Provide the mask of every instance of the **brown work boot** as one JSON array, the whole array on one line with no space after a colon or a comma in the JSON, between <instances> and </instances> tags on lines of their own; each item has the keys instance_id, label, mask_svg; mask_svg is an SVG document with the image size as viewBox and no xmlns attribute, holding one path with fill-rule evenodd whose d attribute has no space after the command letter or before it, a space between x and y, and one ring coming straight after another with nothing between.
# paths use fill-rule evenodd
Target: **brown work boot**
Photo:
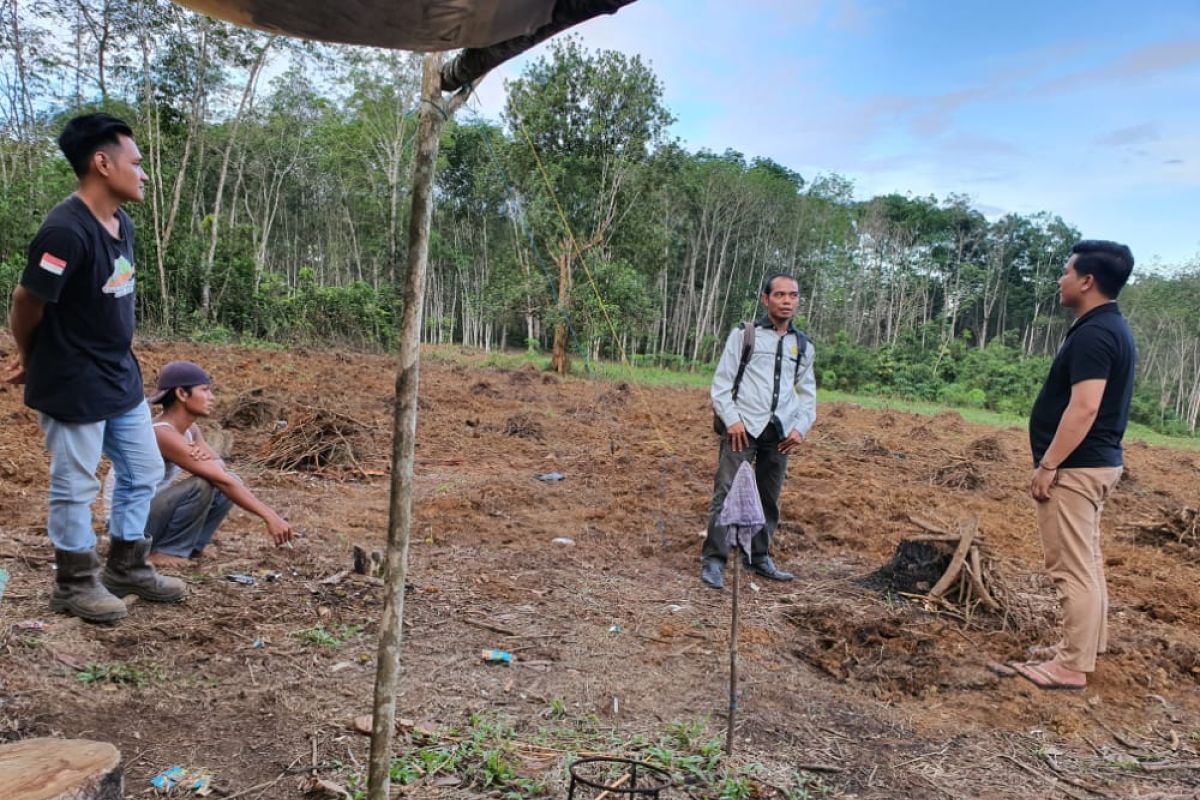
<instances>
[{"instance_id":1,"label":"brown work boot","mask_svg":"<svg viewBox=\"0 0 1200 800\"><path fill-rule=\"evenodd\" d=\"M120 596L135 594L143 599L155 602L181 602L187 591L182 579L160 575L147 560L151 545L150 539L131 541L112 539L107 561L101 580L112 593Z\"/></svg>"},{"instance_id":2,"label":"brown work boot","mask_svg":"<svg viewBox=\"0 0 1200 800\"><path fill-rule=\"evenodd\" d=\"M99 559L94 549L78 552L56 550L56 585L51 597L50 606L53 611L74 615L86 621L95 623L114 622L127 616L128 612L123 602L107 590L98 578L101 569Z\"/></svg>"}]
</instances>

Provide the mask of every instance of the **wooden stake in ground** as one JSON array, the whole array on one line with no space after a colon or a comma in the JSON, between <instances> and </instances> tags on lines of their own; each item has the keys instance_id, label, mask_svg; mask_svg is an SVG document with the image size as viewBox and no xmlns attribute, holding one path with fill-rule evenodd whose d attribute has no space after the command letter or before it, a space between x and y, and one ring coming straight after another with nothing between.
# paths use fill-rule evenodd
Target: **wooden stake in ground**
<instances>
[{"instance_id":1,"label":"wooden stake in ground","mask_svg":"<svg viewBox=\"0 0 1200 800\"><path fill-rule=\"evenodd\" d=\"M740 565L743 553L748 561L751 557L751 544L753 536L765 523L765 517L757 488L754 471L749 462L743 462L739 467L725 499L718 522L726 527L729 558L733 559L733 590L729 654L730 674L728 717L725 752L727 757L732 756L737 706L737 636L739 621Z\"/></svg>"},{"instance_id":2,"label":"wooden stake in ground","mask_svg":"<svg viewBox=\"0 0 1200 800\"><path fill-rule=\"evenodd\" d=\"M412 491L419 377L420 335L428 258L429 236L433 204L432 189L442 126L469 96L469 87L445 101L440 90L441 53L430 53L424 59L418 134L414 165L408 253L393 423L393 450L389 513L385 599L378 650L369 769L368 800L389 800L391 747L395 716L395 698L399 677L405 585L412 518Z\"/></svg>"},{"instance_id":3,"label":"wooden stake in ground","mask_svg":"<svg viewBox=\"0 0 1200 800\"><path fill-rule=\"evenodd\" d=\"M729 655L729 694L728 717L725 750L727 757L732 755L737 705L736 701L738 677L737 672L737 636L739 625L740 565L741 560L740 553L733 552L733 568L731 625Z\"/></svg>"}]
</instances>

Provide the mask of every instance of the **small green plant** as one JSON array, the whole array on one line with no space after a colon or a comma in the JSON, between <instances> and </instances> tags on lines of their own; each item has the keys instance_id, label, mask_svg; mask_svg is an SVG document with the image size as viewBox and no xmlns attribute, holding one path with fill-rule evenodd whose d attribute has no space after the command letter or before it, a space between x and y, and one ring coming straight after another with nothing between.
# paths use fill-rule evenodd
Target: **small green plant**
<instances>
[{"instance_id":1,"label":"small green plant","mask_svg":"<svg viewBox=\"0 0 1200 800\"><path fill-rule=\"evenodd\" d=\"M415 738L414 747L392 759L390 771L392 781L403 786L424 786L437 776L456 776L461 789L509 800L547 797L551 789L545 780L521 775L522 753L532 743L562 752L568 764L575 759L570 753L604 750L659 766L688 787L689 796L705 800L747 800L771 795L759 776L765 771L760 764L727 765L723 757L721 736L710 736L708 719L670 723L657 738L639 734L622 737L593 717L573 719L563 727L524 732L519 739L513 720L500 714L480 713L470 715L465 726L434 735L423 734ZM787 787L778 787L774 794L789 800L809 800L834 794L834 789L815 778L795 771ZM568 710L562 698L552 698L542 717L565 718ZM357 771L345 780L353 800L358 800L366 779ZM614 781L624 774L624 766L615 764L606 778Z\"/></svg>"},{"instance_id":2,"label":"small green plant","mask_svg":"<svg viewBox=\"0 0 1200 800\"><path fill-rule=\"evenodd\" d=\"M551 698L548 708L544 715L551 719L560 719L566 716L566 708L565 701L560 698Z\"/></svg>"},{"instance_id":3,"label":"small green plant","mask_svg":"<svg viewBox=\"0 0 1200 800\"><path fill-rule=\"evenodd\" d=\"M140 668L133 665L118 662L110 664L100 663L93 663L86 665L83 669L76 672L76 678L85 685L92 685L105 683L131 685L137 687L145 686L162 677L158 670Z\"/></svg>"},{"instance_id":4,"label":"small green plant","mask_svg":"<svg viewBox=\"0 0 1200 800\"><path fill-rule=\"evenodd\" d=\"M750 778L744 775L726 773L714 787L717 793L718 800L747 800L754 796L754 786Z\"/></svg>"},{"instance_id":5,"label":"small green plant","mask_svg":"<svg viewBox=\"0 0 1200 800\"><path fill-rule=\"evenodd\" d=\"M343 624L332 630L326 628L322 625L296 632L292 636L308 644L335 649L344 645L361 631L363 626L359 625L349 625Z\"/></svg>"},{"instance_id":6,"label":"small green plant","mask_svg":"<svg viewBox=\"0 0 1200 800\"><path fill-rule=\"evenodd\" d=\"M472 714L465 729L449 731L441 735L427 737L422 745L392 759L389 772L392 781L401 785L411 785L441 775L456 775L468 786L481 790L488 790L505 800L522 800L546 795L549 791L544 781L522 776L517 771L516 730L509 719L496 715ZM355 798L354 787L362 785L363 777L355 772L346 782Z\"/></svg>"}]
</instances>

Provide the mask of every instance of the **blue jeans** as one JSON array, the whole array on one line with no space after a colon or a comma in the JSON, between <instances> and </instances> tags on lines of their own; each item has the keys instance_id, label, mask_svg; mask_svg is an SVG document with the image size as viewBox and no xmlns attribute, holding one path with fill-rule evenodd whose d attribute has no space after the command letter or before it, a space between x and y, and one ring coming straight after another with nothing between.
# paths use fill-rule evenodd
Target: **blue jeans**
<instances>
[{"instance_id":1,"label":"blue jeans","mask_svg":"<svg viewBox=\"0 0 1200 800\"><path fill-rule=\"evenodd\" d=\"M91 508L101 486L96 474L102 453L112 461L115 478L109 532L113 539L136 541L143 538L151 500L165 470L152 427L149 405L143 402L131 410L106 420L88 423L65 423L41 413L40 420L51 461L50 470L48 532L55 549L69 551L87 551L95 547Z\"/></svg>"},{"instance_id":2,"label":"blue jeans","mask_svg":"<svg viewBox=\"0 0 1200 800\"><path fill-rule=\"evenodd\" d=\"M195 557L210 543L218 528L231 509L232 503L226 495L198 475L176 482L153 497L145 535L152 540L152 551L183 558Z\"/></svg>"}]
</instances>

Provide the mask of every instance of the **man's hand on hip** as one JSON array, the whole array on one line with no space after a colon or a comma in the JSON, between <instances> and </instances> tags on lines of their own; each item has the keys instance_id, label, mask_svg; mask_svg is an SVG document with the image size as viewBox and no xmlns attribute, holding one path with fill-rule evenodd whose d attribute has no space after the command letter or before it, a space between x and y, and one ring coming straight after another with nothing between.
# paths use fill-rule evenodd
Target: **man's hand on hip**
<instances>
[{"instance_id":1,"label":"man's hand on hip","mask_svg":"<svg viewBox=\"0 0 1200 800\"><path fill-rule=\"evenodd\" d=\"M803 435L797 430L793 430L784 440L780 442L778 449L781 454L787 455L803 441Z\"/></svg>"},{"instance_id":2,"label":"man's hand on hip","mask_svg":"<svg viewBox=\"0 0 1200 800\"><path fill-rule=\"evenodd\" d=\"M748 446L748 435L744 423L739 421L728 427L727 431L730 441L731 448L735 451L740 451L745 450Z\"/></svg>"}]
</instances>

